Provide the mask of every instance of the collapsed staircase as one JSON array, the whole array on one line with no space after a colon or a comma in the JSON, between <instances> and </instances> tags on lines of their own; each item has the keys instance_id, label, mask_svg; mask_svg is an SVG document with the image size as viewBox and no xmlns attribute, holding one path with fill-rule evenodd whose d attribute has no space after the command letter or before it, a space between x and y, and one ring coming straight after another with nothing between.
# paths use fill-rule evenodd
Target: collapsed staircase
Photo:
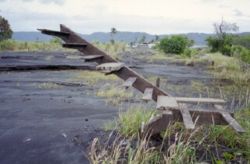
<instances>
[{"instance_id":1,"label":"collapsed staircase","mask_svg":"<svg viewBox=\"0 0 250 164\"><path fill-rule=\"evenodd\" d=\"M186 129L193 129L197 126L204 124L229 125L236 131L240 133L245 132L245 131L233 117L233 114L228 112L224 109L225 101L221 99L207 98L173 97L169 94L151 83L123 63L119 62L104 52L100 50L90 43L83 39L77 34L65 26L60 24L60 31L56 31L45 29L37 29L44 34L55 36L61 38L65 43L61 45L66 48L71 48L76 49L83 53L83 57L86 62L95 62L99 64L96 69L106 74L114 74L125 81L123 85L126 88L133 87L137 89L143 93L142 99L146 101L152 100L157 102L157 106L158 114L150 119L142 128L142 132L149 132L153 135L159 133L167 128L170 122L176 121L183 122ZM183 108L183 104L212 104L214 108L209 110L199 109L195 109Z\"/></svg>"}]
</instances>

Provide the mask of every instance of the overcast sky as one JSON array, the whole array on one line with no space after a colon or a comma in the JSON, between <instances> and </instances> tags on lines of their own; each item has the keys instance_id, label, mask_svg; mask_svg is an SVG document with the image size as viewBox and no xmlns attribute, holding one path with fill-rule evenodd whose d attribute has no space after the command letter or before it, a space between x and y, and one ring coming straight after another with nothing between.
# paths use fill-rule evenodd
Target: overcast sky
<instances>
[{"instance_id":1,"label":"overcast sky","mask_svg":"<svg viewBox=\"0 0 250 164\"><path fill-rule=\"evenodd\" d=\"M0 0L0 15L1 15L8 19L11 26L14 31L34 31L38 28L45 28L58 29L59 24L64 24L75 31L86 34L99 31L109 32L111 27L115 27L119 31L138 31L156 34L184 33L189 32L213 32L212 24L221 20L222 18L226 21L237 24L240 28L241 32L246 31L250 31L250 0Z\"/></svg>"}]
</instances>

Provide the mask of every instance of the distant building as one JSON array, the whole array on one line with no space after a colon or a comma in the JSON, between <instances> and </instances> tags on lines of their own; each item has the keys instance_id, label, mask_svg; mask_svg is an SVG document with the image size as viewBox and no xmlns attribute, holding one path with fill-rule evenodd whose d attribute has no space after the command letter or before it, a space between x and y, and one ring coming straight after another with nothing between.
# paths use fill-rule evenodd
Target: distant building
<instances>
[{"instance_id":1,"label":"distant building","mask_svg":"<svg viewBox=\"0 0 250 164\"><path fill-rule=\"evenodd\" d=\"M155 45L155 43L149 43L143 42L145 43L136 43L131 46L133 48L150 48L150 49L154 47Z\"/></svg>"}]
</instances>

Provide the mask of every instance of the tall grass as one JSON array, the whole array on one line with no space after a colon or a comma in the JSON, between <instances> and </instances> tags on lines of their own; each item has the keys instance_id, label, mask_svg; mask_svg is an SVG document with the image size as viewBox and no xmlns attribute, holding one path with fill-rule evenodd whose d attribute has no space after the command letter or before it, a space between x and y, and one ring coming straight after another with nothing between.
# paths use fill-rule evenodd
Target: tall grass
<instances>
[{"instance_id":1,"label":"tall grass","mask_svg":"<svg viewBox=\"0 0 250 164\"><path fill-rule=\"evenodd\" d=\"M90 151L90 159L91 163L96 164L104 163L111 164L125 163L128 164L143 164L150 163L154 164L159 162L159 158L160 158L157 152L154 148L148 148L148 140L144 139L145 140L139 140L141 141L136 144L137 149L133 149L131 144L126 139L117 137L113 142L111 145L105 144L107 145L103 145L99 143L99 139L97 138L96 137L92 143Z\"/></svg>"},{"instance_id":2,"label":"tall grass","mask_svg":"<svg viewBox=\"0 0 250 164\"><path fill-rule=\"evenodd\" d=\"M149 139L148 137L143 137L139 136L139 130L143 122L147 122L154 113L150 110L140 109L142 107L134 107L125 112L121 113L116 121L116 130L118 134L112 132L107 141L104 143L97 138L93 140L90 150L89 155L91 163L110 163L143 164L154 163L159 164L163 163L172 164L179 164L203 162L214 163L242 162L243 163L250 162L250 108L236 112L236 118L246 131L244 134L237 134L232 128L225 126L208 125L198 127L193 131L185 130L183 124L179 123L170 124L166 131L161 133L161 137L156 140Z\"/></svg>"},{"instance_id":3,"label":"tall grass","mask_svg":"<svg viewBox=\"0 0 250 164\"><path fill-rule=\"evenodd\" d=\"M141 129L142 124L148 122L148 121L153 114L154 116L155 111L153 110L145 109L141 106L133 106L126 111L122 113L119 113L119 118L118 116L117 125L119 126L118 130L120 133L121 134L125 136L130 136L130 137L134 136L138 136L140 132L140 127Z\"/></svg>"},{"instance_id":4,"label":"tall grass","mask_svg":"<svg viewBox=\"0 0 250 164\"><path fill-rule=\"evenodd\" d=\"M97 84L98 83L102 83L102 84L106 81L108 82L113 81L111 82L116 81L119 79L114 75L108 75L108 76L100 72L92 71L76 71L73 76L74 78L70 80L73 81L82 81L86 82L90 85L93 86Z\"/></svg>"},{"instance_id":5,"label":"tall grass","mask_svg":"<svg viewBox=\"0 0 250 164\"><path fill-rule=\"evenodd\" d=\"M210 74L211 73L218 79L225 79L233 81L236 84L244 84L249 82L250 78L250 67L246 67L246 65L239 59L235 57L233 57L225 56L220 53L209 53L211 54L206 54L206 56L205 58L210 61L213 61L213 64L209 66L210 70Z\"/></svg>"},{"instance_id":6,"label":"tall grass","mask_svg":"<svg viewBox=\"0 0 250 164\"><path fill-rule=\"evenodd\" d=\"M107 42L109 43L94 42L93 44L99 48L104 51L108 54L116 59L119 59L119 53L124 52L126 49L126 45L128 45L124 42L117 42L113 43Z\"/></svg>"},{"instance_id":7,"label":"tall grass","mask_svg":"<svg viewBox=\"0 0 250 164\"><path fill-rule=\"evenodd\" d=\"M239 59L232 57L225 56L219 53L211 53L206 55L202 57L209 61L213 61L209 68L208 73L214 77L212 81L205 82L197 81L192 81L191 85L192 89L192 92L197 92L201 94L206 97L219 97L226 100L228 102L227 109L232 110L236 109L245 108L249 106L250 100L250 67L245 67Z\"/></svg>"},{"instance_id":8,"label":"tall grass","mask_svg":"<svg viewBox=\"0 0 250 164\"><path fill-rule=\"evenodd\" d=\"M9 39L11 40L4 40L0 42L0 51L50 51L61 50L66 51L66 49L62 48L62 47L59 41L56 41L56 39L53 39L49 42L40 42L36 41L32 42L19 41L13 40Z\"/></svg>"},{"instance_id":9,"label":"tall grass","mask_svg":"<svg viewBox=\"0 0 250 164\"><path fill-rule=\"evenodd\" d=\"M91 145L90 152L90 159L91 163L106 163L115 164L119 163L134 164L146 164L150 163L154 164L165 163L195 163L196 160L194 147L191 145L190 138L184 139L184 135L176 133L174 137L174 141L173 141L166 146L166 141L170 141L170 138L164 138L161 143L157 145L146 137L142 138L135 137L131 138L125 138L122 136L118 136L110 143L110 139L108 139L109 142L104 144L100 143L98 138L95 138ZM189 135L192 137L194 135ZM164 145L164 150L162 145Z\"/></svg>"},{"instance_id":10,"label":"tall grass","mask_svg":"<svg viewBox=\"0 0 250 164\"><path fill-rule=\"evenodd\" d=\"M95 164L104 163L115 164L119 163L134 164L161 164L165 163L169 164L174 163L172 164L185 163L195 163L195 152L194 148L190 144L190 142L186 142L182 141L182 136L177 134L176 134L174 142L170 144L166 150L161 149L158 147L152 146L152 142L145 138L141 139L137 137L137 141L133 140L120 137L120 136L115 139L111 145L106 144L104 145L100 144L98 138L95 138L91 145L90 152L90 159L91 163Z\"/></svg>"}]
</instances>

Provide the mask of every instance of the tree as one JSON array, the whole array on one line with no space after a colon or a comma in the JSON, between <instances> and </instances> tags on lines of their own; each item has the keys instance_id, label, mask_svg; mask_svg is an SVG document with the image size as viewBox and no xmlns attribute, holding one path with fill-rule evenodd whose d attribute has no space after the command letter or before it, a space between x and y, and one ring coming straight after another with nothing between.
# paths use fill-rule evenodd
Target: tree
<instances>
[{"instance_id":1,"label":"tree","mask_svg":"<svg viewBox=\"0 0 250 164\"><path fill-rule=\"evenodd\" d=\"M114 36L117 32L116 28L112 27L111 30L110 34L111 32L111 43L114 44L115 43Z\"/></svg>"},{"instance_id":2,"label":"tree","mask_svg":"<svg viewBox=\"0 0 250 164\"><path fill-rule=\"evenodd\" d=\"M239 45L244 47L250 50L250 34L245 34L243 35L238 35L233 37L233 44L235 45Z\"/></svg>"},{"instance_id":3,"label":"tree","mask_svg":"<svg viewBox=\"0 0 250 164\"><path fill-rule=\"evenodd\" d=\"M162 50L166 53L169 53L180 54L184 52L184 50L191 46L192 46L193 42L193 41L188 39L186 36L180 35L174 35L170 37L166 37L160 40L159 47Z\"/></svg>"},{"instance_id":4,"label":"tree","mask_svg":"<svg viewBox=\"0 0 250 164\"><path fill-rule=\"evenodd\" d=\"M9 39L12 37L12 33L13 33L8 22L9 21L4 18L5 17L0 16L0 41L4 40Z\"/></svg>"},{"instance_id":5,"label":"tree","mask_svg":"<svg viewBox=\"0 0 250 164\"><path fill-rule=\"evenodd\" d=\"M233 42L233 33L238 31L239 29L239 27L235 24L237 23L228 23L223 20L219 23L215 23L214 26L213 24L215 32L215 36L211 36L207 38L208 46L211 47L211 51L214 52L218 51L226 55L230 56L231 53L230 52Z\"/></svg>"},{"instance_id":6,"label":"tree","mask_svg":"<svg viewBox=\"0 0 250 164\"><path fill-rule=\"evenodd\" d=\"M214 27L216 36L220 39L224 39L229 33L236 32L240 29L239 28L236 23L229 23L227 22L222 19L223 20L219 23L214 23Z\"/></svg>"}]
</instances>

